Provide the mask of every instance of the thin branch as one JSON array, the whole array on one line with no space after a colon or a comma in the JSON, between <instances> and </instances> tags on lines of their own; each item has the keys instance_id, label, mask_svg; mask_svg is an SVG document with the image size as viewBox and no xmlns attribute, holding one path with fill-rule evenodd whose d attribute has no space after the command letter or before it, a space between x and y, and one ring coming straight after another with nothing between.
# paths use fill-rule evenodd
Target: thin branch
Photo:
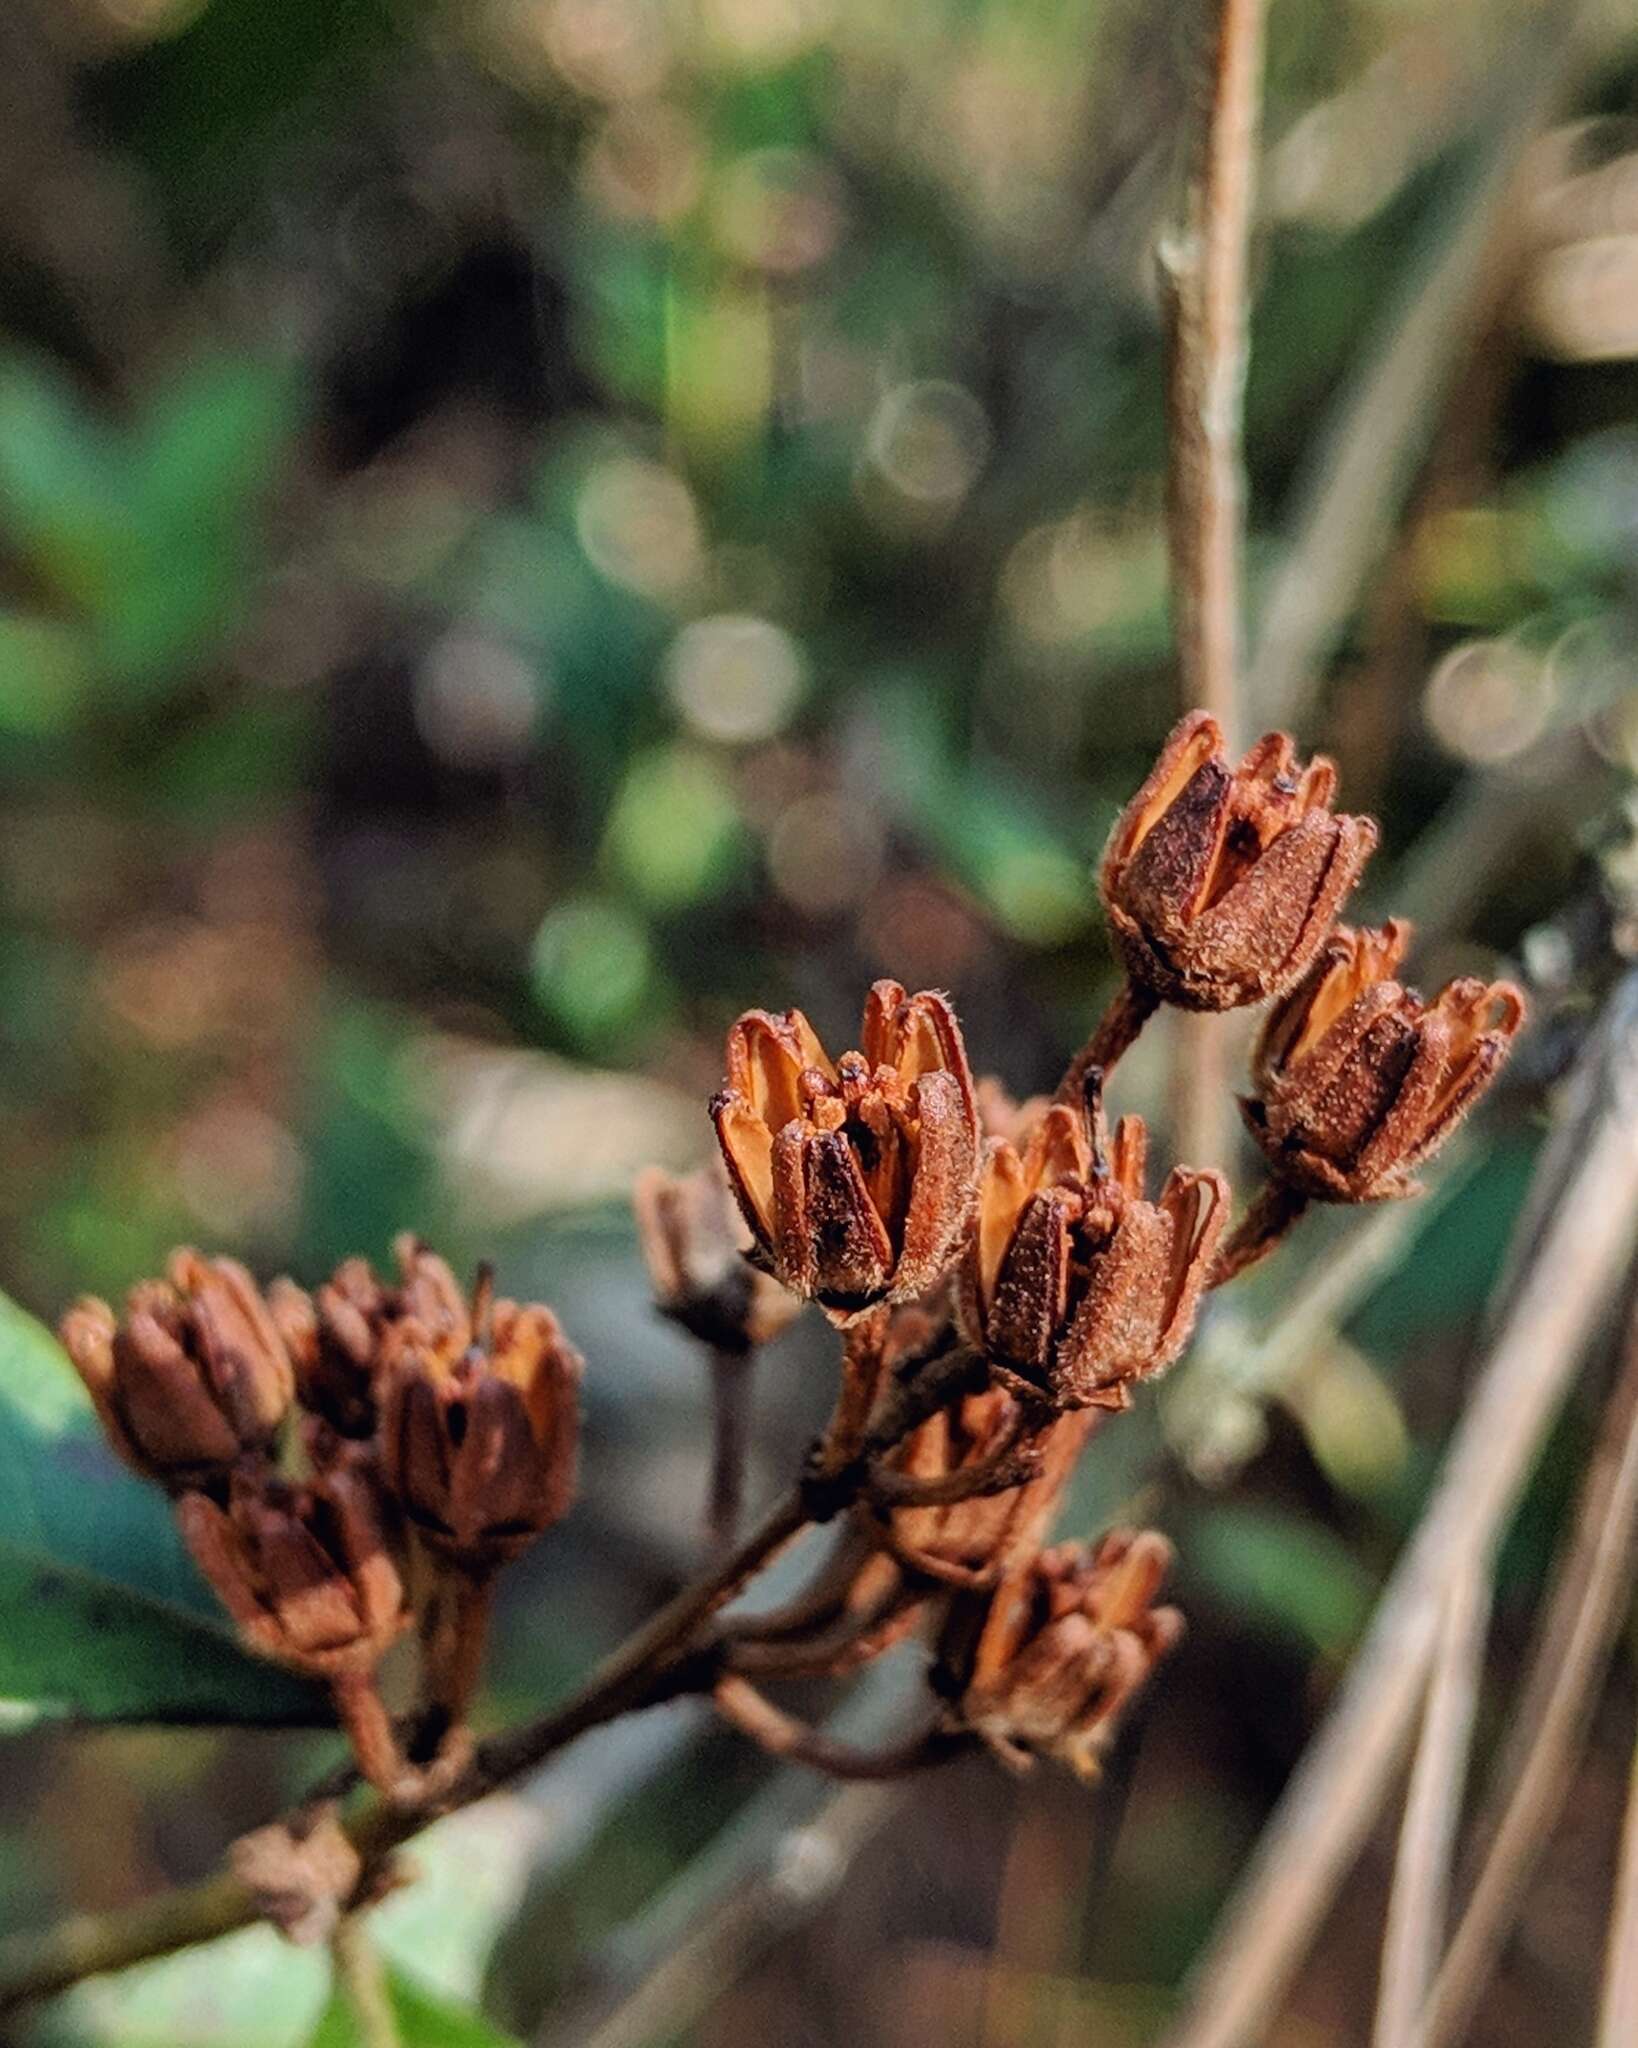
<instances>
[{"instance_id":1,"label":"thin branch","mask_svg":"<svg viewBox=\"0 0 1638 2048\"><path fill-rule=\"evenodd\" d=\"M1440 1968L1424 2038L1425 2048L1446 2048L1465 2037L1481 1993L1498 1963L1536 1860L1567 1794L1633 1585L1638 1514L1638 1320L1629 1325L1620 1377L1606 1407L1598 1446L1586 1479L1570 1544L1513 1718L1514 1734L1494 1768L1495 1784L1511 1789L1497 1825L1480 1829L1487 1846L1482 1867Z\"/></svg>"},{"instance_id":2,"label":"thin branch","mask_svg":"<svg viewBox=\"0 0 1638 2048\"><path fill-rule=\"evenodd\" d=\"M1084 1101L1087 1082L1095 1069L1107 1075L1135 1041L1159 1005L1158 998L1131 981L1123 980L1092 1032L1067 1067L1055 1093L1054 1101L1078 1107Z\"/></svg>"},{"instance_id":3,"label":"thin branch","mask_svg":"<svg viewBox=\"0 0 1638 2048\"><path fill-rule=\"evenodd\" d=\"M1237 714L1243 539L1241 424L1247 348L1247 271L1261 97L1264 0L1211 0L1211 27L1182 229L1158 250L1168 320L1168 536L1181 689L1186 705L1213 712L1234 744Z\"/></svg>"},{"instance_id":4,"label":"thin branch","mask_svg":"<svg viewBox=\"0 0 1638 2048\"><path fill-rule=\"evenodd\" d=\"M375 1800L348 1823L347 1832L368 1868L443 1814L473 1803L538 1765L591 1727L639 1707L703 1687L715 1673L690 1673L682 1660L707 1621L748 1579L808 1526L799 1491L781 1500L734 1553L674 1598L603 1661L576 1692L547 1716L484 1742L437 1810L409 1811ZM0 2013L65 1988L86 1975L116 1969L204 1941L248 1924L258 1916L250 1888L226 1873L192 1889L176 1891L106 1915L77 1916L41 1933L0 1942Z\"/></svg>"},{"instance_id":5,"label":"thin branch","mask_svg":"<svg viewBox=\"0 0 1638 2048\"><path fill-rule=\"evenodd\" d=\"M1442 1620L1439 1647L1410 1781L1388 1909L1372 2048L1423 2048L1420 2024L1445 1936L1452 1860L1467 1775L1474 1716L1480 1686L1491 1595L1489 1556L1469 1559L1450 1584Z\"/></svg>"},{"instance_id":6,"label":"thin branch","mask_svg":"<svg viewBox=\"0 0 1638 2048\"><path fill-rule=\"evenodd\" d=\"M1222 1287L1272 1254L1308 1209L1307 1198L1278 1181L1267 1180L1218 1251L1206 1283L1212 1289Z\"/></svg>"},{"instance_id":7,"label":"thin branch","mask_svg":"<svg viewBox=\"0 0 1638 2048\"><path fill-rule=\"evenodd\" d=\"M1486 1549L1505 1522L1587 1343L1627 1264L1638 1219L1638 974L1621 983L1583 1059L1553 1141L1536 1172L1537 1200L1524 1221L1530 1244L1427 1510L1393 1577L1330 1716L1289 1784L1197 1969L1169 2048L1238 2048L1257 2034L1276 2007L1381 1804L1400 1758L1429 1673L1450 1577Z\"/></svg>"},{"instance_id":8,"label":"thin branch","mask_svg":"<svg viewBox=\"0 0 1638 2048\"><path fill-rule=\"evenodd\" d=\"M880 1782L950 1758L969 1743L965 1738L946 1734L934 1725L923 1725L901 1740L879 1749L865 1749L830 1738L775 1705L752 1682L740 1675L727 1675L712 1690L712 1701L723 1718L772 1756L802 1763L836 1779Z\"/></svg>"},{"instance_id":9,"label":"thin branch","mask_svg":"<svg viewBox=\"0 0 1638 2048\"><path fill-rule=\"evenodd\" d=\"M1615 1904L1608 1933L1605 1976L1595 2048L1629 2048L1638 2037L1638 1747L1635 1747L1625 1814Z\"/></svg>"},{"instance_id":10,"label":"thin branch","mask_svg":"<svg viewBox=\"0 0 1638 2048\"><path fill-rule=\"evenodd\" d=\"M1248 333L1248 266L1261 102L1264 0L1212 0L1182 226L1158 250L1167 333L1167 530L1181 706L1211 711L1234 747L1238 732L1245 511L1242 454L1242 421ZM1201 1165L1221 1164L1228 1148L1225 1031L1217 1018L1180 1014L1171 1019L1175 1154Z\"/></svg>"},{"instance_id":11,"label":"thin branch","mask_svg":"<svg viewBox=\"0 0 1638 2048\"><path fill-rule=\"evenodd\" d=\"M711 1348L709 1354L712 1421L712 1447L706 1530L711 1554L719 1555L731 1548L740 1519L750 1432L750 1406L755 1353Z\"/></svg>"},{"instance_id":12,"label":"thin branch","mask_svg":"<svg viewBox=\"0 0 1638 2048\"><path fill-rule=\"evenodd\" d=\"M402 2048L385 1969L363 1914L347 1913L338 1922L330 1944L337 1983L346 1996L357 2025L360 2048Z\"/></svg>"}]
</instances>

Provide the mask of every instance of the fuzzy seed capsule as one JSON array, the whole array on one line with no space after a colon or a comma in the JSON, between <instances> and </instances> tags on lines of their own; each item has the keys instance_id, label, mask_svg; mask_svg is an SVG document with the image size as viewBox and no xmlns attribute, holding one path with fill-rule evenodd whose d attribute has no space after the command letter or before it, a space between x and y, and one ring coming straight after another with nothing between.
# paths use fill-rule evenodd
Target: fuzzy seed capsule
<instances>
[{"instance_id":1,"label":"fuzzy seed capsule","mask_svg":"<svg viewBox=\"0 0 1638 2048\"><path fill-rule=\"evenodd\" d=\"M1484 1092L1504 1062L1525 1015L1524 997L1513 984L1465 978L1452 982L1430 1002L1394 978L1412 927L1394 919L1377 930L1339 927L1306 978L1270 1012L1253 1053L1253 1094L1241 1102L1246 1122L1277 1180L1308 1199L1337 1202L1377 1201L1418 1193L1412 1171L1434 1153Z\"/></svg>"},{"instance_id":2,"label":"fuzzy seed capsule","mask_svg":"<svg viewBox=\"0 0 1638 2048\"><path fill-rule=\"evenodd\" d=\"M143 1282L130 1291L122 1317L101 1300L85 1297L63 1318L60 1332L67 1352L91 1394L110 1444L129 1465L172 1490L224 1484L227 1472L241 1458L267 1449L290 1407L294 1388L292 1363L261 1294L247 1269L230 1259L209 1260L184 1247L170 1257L167 1279Z\"/></svg>"},{"instance_id":3,"label":"fuzzy seed capsule","mask_svg":"<svg viewBox=\"0 0 1638 2048\"><path fill-rule=\"evenodd\" d=\"M726 1085L711 1107L731 1185L754 1240L753 1257L798 1298L817 1300L836 1323L846 1323L880 1304L913 1301L940 1279L957 1255L972 1212L979 1146L974 1090L958 1023L945 997L927 991L907 998L900 984L881 980L870 991L861 1032L862 1048L832 1062L802 1013L748 1012L729 1030Z\"/></svg>"},{"instance_id":4,"label":"fuzzy seed capsule","mask_svg":"<svg viewBox=\"0 0 1638 2048\"><path fill-rule=\"evenodd\" d=\"M1102 863L1101 888L1112 932L1133 983L1163 1001L1193 1010L1217 1011L1260 1002L1288 987L1313 958L1376 843L1377 829L1369 818L1332 815L1336 769L1322 757L1301 768L1290 735L1267 734L1234 766L1225 755L1220 727L1207 713L1191 713L1173 730L1152 773L1117 822Z\"/></svg>"},{"instance_id":5,"label":"fuzzy seed capsule","mask_svg":"<svg viewBox=\"0 0 1638 2048\"><path fill-rule=\"evenodd\" d=\"M1183 1623L1176 1610L1153 1605L1172 1558L1169 1544L1153 1532L1112 1531L1095 1546L1063 1545L1040 1553L983 1597L957 1601L947 1625L934 1680L952 1703L952 1722L979 1736L1004 1761L1019 1769L1041 1754L1062 1762L1083 1778L1093 1778L1131 1700L1181 1638Z\"/></svg>"},{"instance_id":6,"label":"fuzzy seed capsule","mask_svg":"<svg viewBox=\"0 0 1638 2048\"><path fill-rule=\"evenodd\" d=\"M957 1290L965 1331L1005 1383L1059 1407L1126 1407L1131 1384L1170 1365L1185 1345L1228 1209L1229 1185L1219 1172L1175 1169L1154 1203L1144 1197L1146 1134L1140 1118L1123 1118L1110 1139L1102 1110L1100 1077L1094 1074L1082 1106L1055 1105L1043 1115L1021 1153L1005 1140L991 1140L981 1177L977 1226Z\"/></svg>"}]
</instances>

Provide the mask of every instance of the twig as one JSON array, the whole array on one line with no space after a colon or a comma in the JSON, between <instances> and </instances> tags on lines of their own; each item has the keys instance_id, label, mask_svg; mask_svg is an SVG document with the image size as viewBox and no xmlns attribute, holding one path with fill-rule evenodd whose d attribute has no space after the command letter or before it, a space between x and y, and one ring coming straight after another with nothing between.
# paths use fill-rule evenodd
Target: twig
<instances>
[{"instance_id":1,"label":"twig","mask_svg":"<svg viewBox=\"0 0 1638 2048\"><path fill-rule=\"evenodd\" d=\"M1162 242L1158 252L1167 334L1168 548L1182 706L1213 712L1233 747L1238 731L1244 531L1244 487L1241 447L1248 322L1247 275L1260 113L1264 0L1213 0L1182 227ZM1222 1162L1227 1146L1224 1033L1219 1019L1181 1014L1171 1020L1176 1155L1205 1166Z\"/></svg>"},{"instance_id":2,"label":"twig","mask_svg":"<svg viewBox=\"0 0 1638 2048\"><path fill-rule=\"evenodd\" d=\"M1213 1289L1220 1288L1271 1255L1307 1210L1307 1198L1282 1183L1271 1180L1265 1182L1217 1253L1206 1284Z\"/></svg>"},{"instance_id":3,"label":"twig","mask_svg":"<svg viewBox=\"0 0 1638 2048\"><path fill-rule=\"evenodd\" d=\"M730 1549L740 1520L749 1436L750 1401L755 1351L729 1351L713 1346L709 1353L712 1418L712 1454L706 1522L707 1538L712 1556Z\"/></svg>"},{"instance_id":4,"label":"twig","mask_svg":"<svg viewBox=\"0 0 1638 2048\"><path fill-rule=\"evenodd\" d=\"M1615 1904L1608 1933L1605 1975L1595 2048L1629 2048L1638 2035L1638 1747L1635 1747L1625 1814Z\"/></svg>"},{"instance_id":5,"label":"twig","mask_svg":"<svg viewBox=\"0 0 1638 2048\"><path fill-rule=\"evenodd\" d=\"M1420 2023L1445 1936L1451 1867L1466 1778L1491 1599L1490 1558L1470 1558L1451 1582L1442 1619L1438 1651L1410 1781L1388 1909L1377 2006L1372 2038L1373 2048L1421 2048Z\"/></svg>"},{"instance_id":6,"label":"twig","mask_svg":"<svg viewBox=\"0 0 1638 2048\"><path fill-rule=\"evenodd\" d=\"M1487 1845L1482 1867L1439 1971L1424 2037L1425 2048L1444 2048L1464 2037L1482 1991L1499 1960L1535 1860L1569 1789L1601 1680L1606 1671L1633 1582L1638 1511L1638 1322L1635 1315L1626 1340L1620 1378L1606 1406L1600 1439L1584 1486L1573 1535L1513 1718L1515 1738L1504 1747L1493 1776L1498 1787L1511 1787L1498 1825L1480 1828Z\"/></svg>"},{"instance_id":7,"label":"twig","mask_svg":"<svg viewBox=\"0 0 1638 2048\"><path fill-rule=\"evenodd\" d=\"M776 1706L746 1677L732 1673L718 1681L711 1698L723 1718L772 1756L804 1763L828 1776L844 1780L873 1781L894 1778L949 1758L967 1744L963 1737L943 1734L935 1725L924 1725L897 1742L879 1749L864 1749L827 1736Z\"/></svg>"},{"instance_id":8,"label":"twig","mask_svg":"<svg viewBox=\"0 0 1638 2048\"><path fill-rule=\"evenodd\" d=\"M1096 1069L1107 1075L1133 1043L1158 1007L1158 998L1131 981L1123 980L1087 1040L1069 1063L1055 1093L1055 1102L1079 1107L1084 1100L1087 1081Z\"/></svg>"},{"instance_id":9,"label":"twig","mask_svg":"<svg viewBox=\"0 0 1638 2048\"><path fill-rule=\"evenodd\" d=\"M588 1729L632 1709L706 1685L713 1673L690 1674L680 1661L706 1622L751 1576L808 1525L799 1495L795 1490L780 1501L736 1551L675 1597L597 1667L581 1687L549 1715L483 1743L437 1811L408 1811L375 1801L349 1822L347 1831L368 1868L445 1812L473 1803L531 1769ZM0 1943L0 2013L61 1989L89 1974L120 1968L203 1941L250 1923L257 1915L250 1890L229 1874L107 1915L80 1916L41 1933Z\"/></svg>"},{"instance_id":10,"label":"twig","mask_svg":"<svg viewBox=\"0 0 1638 2048\"><path fill-rule=\"evenodd\" d=\"M330 1944L337 1982L347 1998L357 2024L360 2048L401 2048L401 2041L384 1966L369 1931L365 1915L349 1912L339 1919Z\"/></svg>"},{"instance_id":11,"label":"twig","mask_svg":"<svg viewBox=\"0 0 1638 2048\"><path fill-rule=\"evenodd\" d=\"M1212 19L1183 225L1158 251L1168 324L1168 540L1181 688L1186 705L1213 712L1232 741L1236 731L1243 538L1241 420L1247 349L1247 269L1261 93L1264 0L1211 0Z\"/></svg>"},{"instance_id":12,"label":"twig","mask_svg":"<svg viewBox=\"0 0 1638 2048\"><path fill-rule=\"evenodd\" d=\"M1628 1260L1638 1214L1638 975L1629 975L1617 991L1578 1069L1577 1084L1535 1178L1545 1222L1531 1244L1428 1508L1389 1585L1332 1713L1287 1788L1195 1976L1169 2048L1236 2048L1253 2037L1275 2007L1368 1828L1395 1770L1428 1675L1450 1576L1483 1551L1504 1523L1582 1352Z\"/></svg>"}]
</instances>

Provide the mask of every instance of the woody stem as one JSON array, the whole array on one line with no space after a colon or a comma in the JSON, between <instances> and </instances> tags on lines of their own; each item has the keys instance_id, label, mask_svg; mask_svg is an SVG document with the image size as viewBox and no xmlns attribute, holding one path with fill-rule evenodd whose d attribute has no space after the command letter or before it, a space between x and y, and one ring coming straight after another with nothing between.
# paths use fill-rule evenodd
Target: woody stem
<instances>
[{"instance_id":1,"label":"woody stem","mask_svg":"<svg viewBox=\"0 0 1638 2048\"><path fill-rule=\"evenodd\" d=\"M711 1475L706 1520L707 1541L712 1555L722 1554L732 1544L742 1509L743 1485L748 1446L753 1353L713 1347L709 1355L713 1430Z\"/></svg>"},{"instance_id":2,"label":"woody stem","mask_svg":"<svg viewBox=\"0 0 1638 2048\"><path fill-rule=\"evenodd\" d=\"M546 1715L479 1745L466 1769L433 1806L410 1811L382 1797L348 1821L346 1832L367 1866L375 1865L441 1815L476 1802L544 1762L588 1730L629 1712L707 1686L720 1674L709 1655L689 1661L707 1622L758 1571L810 1525L800 1487L783 1496L746 1538L614 1650L565 1701ZM88 1976L125 1967L224 1935L257 1920L258 1902L247 1884L229 1869L196 1886L168 1892L112 1913L76 1916L40 1932L0 1940L0 2015L59 1991ZM393 1733L382 1708L376 1735ZM338 1707L351 1732L353 1724L339 1699Z\"/></svg>"},{"instance_id":3,"label":"woody stem","mask_svg":"<svg viewBox=\"0 0 1638 2048\"><path fill-rule=\"evenodd\" d=\"M383 1963L362 1915L348 1912L339 1920L330 1943L336 1979L351 2008L362 2048L400 2048L401 2040Z\"/></svg>"},{"instance_id":4,"label":"woody stem","mask_svg":"<svg viewBox=\"0 0 1638 2048\"><path fill-rule=\"evenodd\" d=\"M722 1660L727 1671L743 1675L789 1679L842 1676L870 1658L873 1638L883 1649L891 1643L881 1633L909 1609L921 1608L927 1596L923 1590L910 1588L901 1577L864 1607L845 1613L828 1628L793 1640L759 1641L727 1636L722 1643Z\"/></svg>"},{"instance_id":5,"label":"woody stem","mask_svg":"<svg viewBox=\"0 0 1638 2048\"><path fill-rule=\"evenodd\" d=\"M863 1448L874 1453L891 1449L959 1391L980 1391L988 1378L988 1365L982 1354L970 1346L957 1346L921 1363L911 1378L901 1380L889 1391Z\"/></svg>"},{"instance_id":6,"label":"woody stem","mask_svg":"<svg viewBox=\"0 0 1638 2048\"><path fill-rule=\"evenodd\" d=\"M900 1508L916 1508L949 1505L1011 1489L1031 1476L1037 1462L1033 1445L1019 1443L1025 1431L1025 1418L1020 1411L1006 1419L983 1458L948 1473L924 1476L873 1467L868 1483L867 1491L876 1505Z\"/></svg>"},{"instance_id":7,"label":"woody stem","mask_svg":"<svg viewBox=\"0 0 1638 2048\"><path fill-rule=\"evenodd\" d=\"M899 1744L877 1751L865 1751L829 1738L775 1706L747 1679L733 1674L720 1679L711 1696L721 1716L773 1756L804 1763L831 1776L856 1780L881 1780L942 1760L962 1746L962 1739L931 1727L923 1728Z\"/></svg>"},{"instance_id":8,"label":"woody stem","mask_svg":"<svg viewBox=\"0 0 1638 2048\"><path fill-rule=\"evenodd\" d=\"M1107 1074L1138 1037L1143 1028L1159 1006L1159 998L1129 979L1123 981L1088 1039L1074 1056L1056 1090L1055 1102L1078 1106L1083 1100L1088 1077L1095 1068Z\"/></svg>"},{"instance_id":9,"label":"woody stem","mask_svg":"<svg viewBox=\"0 0 1638 2048\"><path fill-rule=\"evenodd\" d=\"M1250 1269L1272 1253L1307 1210L1308 1197L1278 1181L1266 1182L1219 1250L1207 1279L1208 1288L1218 1288Z\"/></svg>"},{"instance_id":10,"label":"woody stem","mask_svg":"<svg viewBox=\"0 0 1638 2048\"><path fill-rule=\"evenodd\" d=\"M448 1599L448 1616L428 1647L427 1696L444 1728L464 1721L480 1680L494 1598L495 1578L494 1572L475 1573L451 1569L445 1576L442 1589Z\"/></svg>"},{"instance_id":11,"label":"woody stem","mask_svg":"<svg viewBox=\"0 0 1638 2048\"><path fill-rule=\"evenodd\" d=\"M836 1405L825 1433L819 1467L828 1476L842 1471L861 1451L878 1390L883 1357L892 1311L884 1304L868 1310L845 1329L841 1369L841 1382Z\"/></svg>"},{"instance_id":12,"label":"woody stem","mask_svg":"<svg viewBox=\"0 0 1638 2048\"><path fill-rule=\"evenodd\" d=\"M391 1800L405 1780L406 1768L391 1719L382 1700L373 1670L360 1669L341 1672L331 1680L331 1691L337 1717L350 1742L362 1775L375 1789Z\"/></svg>"}]
</instances>

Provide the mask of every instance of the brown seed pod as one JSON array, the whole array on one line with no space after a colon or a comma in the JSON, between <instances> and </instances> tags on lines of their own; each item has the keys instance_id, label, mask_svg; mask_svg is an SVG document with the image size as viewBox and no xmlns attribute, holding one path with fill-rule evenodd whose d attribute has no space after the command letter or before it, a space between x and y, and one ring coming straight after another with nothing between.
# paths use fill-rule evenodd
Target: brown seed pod
<instances>
[{"instance_id":1,"label":"brown seed pod","mask_svg":"<svg viewBox=\"0 0 1638 2048\"><path fill-rule=\"evenodd\" d=\"M746 1257L753 1244L719 1159L685 1176L673 1175L656 1166L643 1169L633 1187L633 1206L639 1242L660 1313L718 1352L741 1355L775 1338L800 1311L801 1303L771 1275L752 1266Z\"/></svg>"},{"instance_id":2,"label":"brown seed pod","mask_svg":"<svg viewBox=\"0 0 1638 2048\"><path fill-rule=\"evenodd\" d=\"M838 1324L882 1304L915 1300L939 1280L957 1255L972 1215L978 1144L973 1086L956 1017L944 997L927 991L907 998L900 984L884 980L873 986L864 1014L861 1048L832 1063L802 1013L747 1012L729 1031L726 1086L710 1106L732 1186L755 1242L752 1256L797 1297L817 1300Z\"/></svg>"},{"instance_id":3,"label":"brown seed pod","mask_svg":"<svg viewBox=\"0 0 1638 2048\"><path fill-rule=\"evenodd\" d=\"M1321 757L1300 769L1291 737L1277 732L1261 739L1235 767L1228 761L1216 720L1199 712L1188 715L1171 733L1154 770L1117 822L1102 863L1101 888L1112 932L1132 981L1163 1001L1194 1010L1218 1011L1262 1001L1288 987L1313 958L1376 843L1377 827L1369 818L1332 815L1335 767Z\"/></svg>"},{"instance_id":4,"label":"brown seed pod","mask_svg":"<svg viewBox=\"0 0 1638 2048\"><path fill-rule=\"evenodd\" d=\"M357 1461L340 1461L300 1487L286 1482L267 1468L240 1467L233 1476L225 1509L201 1492L186 1493L177 1504L178 1519L188 1547L251 1648L293 1670L330 1680L371 1669L409 1621L402 1582L388 1545L378 1500L368 1473Z\"/></svg>"},{"instance_id":5,"label":"brown seed pod","mask_svg":"<svg viewBox=\"0 0 1638 2048\"><path fill-rule=\"evenodd\" d=\"M122 1317L95 1298L84 1298L62 1319L61 1340L91 1394L111 1445L132 1468L173 1490L222 1484L237 1459L268 1447L290 1407L294 1385L291 1361L256 1284L244 1267L229 1259L208 1260L184 1247L171 1255L167 1279L142 1282L130 1292Z\"/></svg>"},{"instance_id":6,"label":"brown seed pod","mask_svg":"<svg viewBox=\"0 0 1638 2048\"><path fill-rule=\"evenodd\" d=\"M1093 1546L1065 1545L1039 1553L984 1595L958 1598L948 1619L934 1679L951 1704L952 1723L977 1735L1010 1766L1025 1767L1035 1755L1053 1756L1084 1778L1094 1777L1128 1703L1183 1634L1177 1611L1152 1604L1171 1562L1171 1548L1154 1532L1112 1531Z\"/></svg>"},{"instance_id":7,"label":"brown seed pod","mask_svg":"<svg viewBox=\"0 0 1638 2048\"><path fill-rule=\"evenodd\" d=\"M584 1364L548 1308L497 1299L488 1310L480 1299L474 1341L453 1359L442 1343L422 1336L413 1319L399 1324L379 1382L381 1413L379 1448L384 1486L430 1549L466 1570L483 1575L519 1552L570 1509L575 1491L578 1441L578 1390Z\"/></svg>"},{"instance_id":8,"label":"brown seed pod","mask_svg":"<svg viewBox=\"0 0 1638 2048\"><path fill-rule=\"evenodd\" d=\"M1331 1202L1377 1201L1417 1193L1412 1170L1435 1152L1497 1074L1525 1017L1524 997L1511 983L1464 978L1451 982L1431 1003L1393 977L1411 933L1409 923L1394 919L1376 931L1339 927L1306 978L1269 1013L1253 1055L1254 1095L1242 1100L1243 1115L1277 1179L1304 1197Z\"/></svg>"},{"instance_id":9,"label":"brown seed pod","mask_svg":"<svg viewBox=\"0 0 1638 2048\"><path fill-rule=\"evenodd\" d=\"M978 1221L957 1292L965 1331L1006 1385L1060 1407L1129 1405L1129 1384L1171 1364L1186 1342L1229 1205L1229 1185L1219 1172L1175 1169L1154 1203L1143 1196L1146 1135L1141 1119L1124 1117L1109 1140L1101 1102L1101 1078L1094 1071L1083 1106L1054 1105L1042 1117L1021 1154L1005 1141L991 1141L981 1176Z\"/></svg>"},{"instance_id":10,"label":"brown seed pod","mask_svg":"<svg viewBox=\"0 0 1638 2048\"><path fill-rule=\"evenodd\" d=\"M407 1232L393 1244L400 1277L396 1283L381 1280L365 1258L346 1259L311 1296L289 1279L275 1280L268 1292L268 1305L293 1361L300 1401L347 1438L365 1439L373 1435L378 1420L378 1377L402 1340L397 1333L403 1325L413 1326L417 1346L453 1363L473 1341L468 1303L448 1264Z\"/></svg>"}]
</instances>

